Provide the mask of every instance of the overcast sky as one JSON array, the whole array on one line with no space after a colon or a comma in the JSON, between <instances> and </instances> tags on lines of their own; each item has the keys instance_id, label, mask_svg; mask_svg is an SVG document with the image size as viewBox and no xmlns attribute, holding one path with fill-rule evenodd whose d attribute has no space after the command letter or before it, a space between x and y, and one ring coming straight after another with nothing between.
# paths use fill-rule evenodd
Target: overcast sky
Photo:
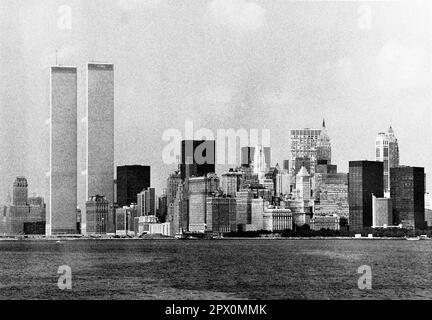
<instances>
[{"instance_id":1,"label":"overcast sky","mask_svg":"<svg viewBox=\"0 0 432 320\"><path fill-rule=\"evenodd\" d=\"M432 166L432 94L431 76L432 6L428 1L376 2L226 0L79 0L75 1L23 0L0 0L0 199L5 199L15 177L21 174L29 178L30 191L47 196L49 161L49 126L45 123L49 116L49 66L56 63L56 49L59 63L79 67L79 119L85 115L85 66L88 61L113 62L115 67L115 165L132 164L152 165L152 183L158 194L165 185L167 176L176 166L162 163L163 132L169 129L184 130L186 120L193 121L195 128L224 129L271 129L272 164L289 157L289 129L319 128L324 117L332 141L333 161L341 171L347 171L349 160L374 159L374 143L377 133L386 130L391 123L399 140L401 164L425 167L430 175ZM79 149L79 171L84 170L83 148ZM84 148L84 124L79 120L80 140ZM427 184L432 187L431 176Z\"/></svg>"}]
</instances>

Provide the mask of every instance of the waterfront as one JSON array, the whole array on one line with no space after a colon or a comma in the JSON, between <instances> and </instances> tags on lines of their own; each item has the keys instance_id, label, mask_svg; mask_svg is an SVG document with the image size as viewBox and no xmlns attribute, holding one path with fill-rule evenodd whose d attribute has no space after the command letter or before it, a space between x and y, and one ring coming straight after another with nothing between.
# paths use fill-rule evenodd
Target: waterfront
<instances>
[{"instance_id":1,"label":"waterfront","mask_svg":"<svg viewBox=\"0 0 432 320\"><path fill-rule=\"evenodd\" d=\"M214 240L209 241L137 240L78 240L57 242L51 241L0 241L0 299L432 299L432 241L383 240L379 241L328 240ZM61 291L57 286L58 277L57 270L62 264L72 267L72 291ZM360 290L356 284L360 276L357 271L361 265L369 265L372 269L372 290Z\"/></svg>"}]
</instances>

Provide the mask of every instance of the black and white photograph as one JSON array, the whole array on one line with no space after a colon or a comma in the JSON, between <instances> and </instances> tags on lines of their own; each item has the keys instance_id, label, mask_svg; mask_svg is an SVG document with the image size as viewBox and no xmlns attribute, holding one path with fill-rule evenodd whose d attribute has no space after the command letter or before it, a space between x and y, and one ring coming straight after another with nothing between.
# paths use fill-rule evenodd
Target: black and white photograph
<instances>
[{"instance_id":1,"label":"black and white photograph","mask_svg":"<svg viewBox=\"0 0 432 320\"><path fill-rule=\"evenodd\" d=\"M154 301L155 318L241 317L270 315L273 301L372 300L432 300L432 1L201 0L0 0L0 301L43 300Z\"/></svg>"}]
</instances>

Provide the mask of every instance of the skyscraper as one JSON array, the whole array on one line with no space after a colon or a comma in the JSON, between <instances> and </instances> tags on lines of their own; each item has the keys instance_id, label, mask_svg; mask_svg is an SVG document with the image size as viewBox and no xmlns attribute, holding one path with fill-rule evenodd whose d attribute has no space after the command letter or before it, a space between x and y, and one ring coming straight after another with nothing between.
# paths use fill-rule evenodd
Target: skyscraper
<instances>
[{"instance_id":1,"label":"skyscraper","mask_svg":"<svg viewBox=\"0 0 432 320\"><path fill-rule=\"evenodd\" d=\"M148 215L154 216L156 215L155 200L156 202L155 195L155 189L153 188L146 188L148 189L144 190L138 194L137 195L137 205L138 215L141 216L150 216Z\"/></svg>"},{"instance_id":2,"label":"skyscraper","mask_svg":"<svg viewBox=\"0 0 432 320\"><path fill-rule=\"evenodd\" d=\"M318 139L317 144L317 164L331 164L331 143L329 135L328 137L325 121L324 119L323 121L321 133Z\"/></svg>"},{"instance_id":3,"label":"skyscraper","mask_svg":"<svg viewBox=\"0 0 432 320\"><path fill-rule=\"evenodd\" d=\"M425 192L424 187L424 168L418 167L401 166L401 167L390 168L390 192L393 204L393 218L395 224L401 224L405 227L414 227L420 229L425 227L425 213L424 196Z\"/></svg>"},{"instance_id":4,"label":"skyscraper","mask_svg":"<svg viewBox=\"0 0 432 320\"><path fill-rule=\"evenodd\" d=\"M314 130L306 128L302 130L291 130L290 137L291 144L290 161L290 172L292 173L299 165L295 163L300 159L310 159L310 172L312 175L315 171L315 166L317 162L317 145L321 134L321 130Z\"/></svg>"},{"instance_id":5,"label":"skyscraper","mask_svg":"<svg viewBox=\"0 0 432 320\"><path fill-rule=\"evenodd\" d=\"M388 133L381 132L377 135L375 143L376 153L376 161L380 161L384 163L384 191L388 193L390 186L390 168L399 167L399 150L398 141L394 134L391 125L387 132Z\"/></svg>"},{"instance_id":6,"label":"skyscraper","mask_svg":"<svg viewBox=\"0 0 432 320\"><path fill-rule=\"evenodd\" d=\"M46 230L47 235L58 234L73 234L77 232L76 210L77 206L77 71L76 67L55 66L51 67L50 92L50 176L49 199L47 215Z\"/></svg>"},{"instance_id":7,"label":"skyscraper","mask_svg":"<svg viewBox=\"0 0 432 320\"><path fill-rule=\"evenodd\" d=\"M348 191L349 213L349 220L350 230L361 231L363 228L372 226L372 194L379 198L383 197L383 162L365 161L349 161Z\"/></svg>"},{"instance_id":8,"label":"skyscraper","mask_svg":"<svg viewBox=\"0 0 432 320\"><path fill-rule=\"evenodd\" d=\"M93 195L102 195L112 205L114 201L114 69L113 64L89 63L87 67L87 162L86 191L86 199Z\"/></svg>"},{"instance_id":9,"label":"skyscraper","mask_svg":"<svg viewBox=\"0 0 432 320\"><path fill-rule=\"evenodd\" d=\"M194 177L199 177L207 175L209 173L214 173L216 160L215 155L215 140L183 140L181 144L181 163L180 165L181 177L183 181L186 177L187 166L189 170L189 177L196 176Z\"/></svg>"},{"instance_id":10,"label":"skyscraper","mask_svg":"<svg viewBox=\"0 0 432 320\"><path fill-rule=\"evenodd\" d=\"M255 153L256 147L252 147L248 146L246 147L242 147L241 150L241 166L244 167L249 167L256 161L255 157ZM271 164L271 148L269 147L263 147L261 146L265 160L265 167L267 171L270 168Z\"/></svg>"},{"instance_id":11,"label":"skyscraper","mask_svg":"<svg viewBox=\"0 0 432 320\"><path fill-rule=\"evenodd\" d=\"M117 167L117 203L119 207L128 206L133 203L136 203L137 199L137 194L141 192L141 191L150 187L150 166L133 165L131 166L121 166Z\"/></svg>"},{"instance_id":12,"label":"skyscraper","mask_svg":"<svg viewBox=\"0 0 432 320\"><path fill-rule=\"evenodd\" d=\"M13 190L12 205L15 206L26 206L28 203L28 186L27 179L24 177L17 177L14 182L13 186Z\"/></svg>"}]
</instances>

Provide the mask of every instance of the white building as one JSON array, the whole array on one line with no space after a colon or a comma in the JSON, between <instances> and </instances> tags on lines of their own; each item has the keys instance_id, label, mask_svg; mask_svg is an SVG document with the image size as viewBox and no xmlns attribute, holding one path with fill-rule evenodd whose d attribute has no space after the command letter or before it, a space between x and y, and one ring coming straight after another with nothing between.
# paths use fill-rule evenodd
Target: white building
<instances>
[{"instance_id":1,"label":"white building","mask_svg":"<svg viewBox=\"0 0 432 320\"><path fill-rule=\"evenodd\" d=\"M377 135L375 143L376 161L384 162L384 192L388 192L390 188L390 168L397 167L399 166L399 150L398 141L394 134L391 125L386 133L381 132Z\"/></svg>"}]
</instances>

